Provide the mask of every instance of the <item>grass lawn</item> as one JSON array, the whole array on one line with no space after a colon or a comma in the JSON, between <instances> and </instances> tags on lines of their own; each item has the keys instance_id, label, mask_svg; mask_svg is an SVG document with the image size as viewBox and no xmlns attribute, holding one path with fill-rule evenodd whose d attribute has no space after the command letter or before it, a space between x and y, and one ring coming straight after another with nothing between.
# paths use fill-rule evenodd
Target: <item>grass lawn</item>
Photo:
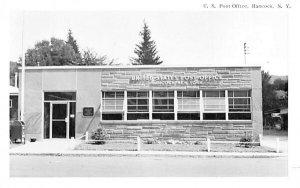
<instances>
[{"instance_id":1,"label":"grass lawn","mask_svg":"<svg viewBox=\"0 0 300 188\"><path fill-rule=\"evenodd\" d=\"M141 144L141 150L144 151L182 151L199 152L203 152L207 151L207 149L206 144L194 145L196 144ZM136 151L137 149L137 144L133 143L108 142L103 145L99 145L91 143L82 143L75 147L75 150L88 150L111 151ZM241 147L237 147L237 144L211 144L211 152L274 152L276 151L270 148L259 146L253 146L249 148Z\"/></svg>"}]
</instances>

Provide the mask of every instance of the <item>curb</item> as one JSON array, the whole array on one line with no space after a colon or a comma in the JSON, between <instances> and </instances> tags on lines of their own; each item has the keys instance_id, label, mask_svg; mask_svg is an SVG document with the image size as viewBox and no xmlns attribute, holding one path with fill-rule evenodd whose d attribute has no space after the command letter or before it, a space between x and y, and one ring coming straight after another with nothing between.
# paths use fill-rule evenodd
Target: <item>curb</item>
<instances>
[{"instance_id":1,"label":"curb","mask_svg":"<svg viewBox=\"0 0 300 188\"><path fill-rule=\"evenodd\" d=\"M268 158L285 157L289 156L285 153L235 153L205 152L137 152L132 151L130 152L118 152L106 151L102 152L96 151L98 152L42 152L11 152L10 155L13 156L56 156L69 157L67 156L74 157L120 157L124 156L129 157L183 157L204 158Z\"/></svg>"}]
</instances>

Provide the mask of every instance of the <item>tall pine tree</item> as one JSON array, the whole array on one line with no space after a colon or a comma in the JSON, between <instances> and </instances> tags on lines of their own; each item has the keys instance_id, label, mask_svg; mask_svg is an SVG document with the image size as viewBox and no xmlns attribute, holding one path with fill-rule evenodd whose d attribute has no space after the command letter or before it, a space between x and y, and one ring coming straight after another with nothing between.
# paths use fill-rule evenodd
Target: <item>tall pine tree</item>
<instances>
[{"instance_id":1,"label":"tall pine tree","mask_svg":"<svg viewBox=\"0 0 300 188\"><path fill-rule=\"evenodd\" d=\"M81 54L79 50L79 48L76 40L74 39L73 34L71 30L72 29L69 29L68 34L67 40L66 43L70 45L73 48L76 55L76 60L75 64L77 64L77 65L82 63L82 59Z\"/></svg>"},{"instance_id":2,"label":"tall pine tree","mask_svg":"<svg viewBox=\"0 0 300 188\"><path fill-rule=\"evenodd\" d=\"M76 54L77 54L81 53L79 51L77 42L72 35L73 34L70 28L68 32L68 37L66 43L72 46Z\"/></svg>"},{"instance_id":3,"label":"tall pine tree","mask_svg":"<svg viewBox=\"0 0 300 188\"><path fill-rule=\"evenodd\" d=\"M134 52L138 57L136 58L131 58L132 64L135 65L158 65L164 62L162 61L161 61L159 56L157 55L157 51L155 42L152 40L151 39L151 33L149 28L145 21L144 22L143 30L139 33L142 37L142 41L138 44L137 44L135 49Z\"/></svg>"}]
</instances>

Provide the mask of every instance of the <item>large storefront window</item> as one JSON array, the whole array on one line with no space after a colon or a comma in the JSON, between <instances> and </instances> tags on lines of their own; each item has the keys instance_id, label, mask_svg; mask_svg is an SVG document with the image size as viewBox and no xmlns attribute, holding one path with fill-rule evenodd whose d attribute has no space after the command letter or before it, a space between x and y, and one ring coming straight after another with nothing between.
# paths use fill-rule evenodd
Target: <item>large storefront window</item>
<instances>
[{"instance_id":1,"label":"large storefront window","mask_svg":"<svg viewBox=\"0 0 300 188\"><path fill-rule=\"evenodd\" d=\"M188 90L186 91L128 91L126 92L122 91L114 92L112 91L102 92L102 120L251 120L251 90L237 90L233 91L217 90Z\"/></svg>"},{"instance_id":2,"label":"large storefront window","mask_svg":"<svg viewBox=\"0 0 300 188\"><path fill-rule=\"evenodd\" d=\"M225 120L226 118L226 114L225 95L225 91L203 91L203 105L204 110L203 117L204 120Z\"/></svg>"},{"instance_id":3,"label":"large storefront window","mask_svg":"<svg viewBox=\"0 0 300 188\"><path fill-rule=\"evenodd\" d=\"M122 120L124 111L123 109L124 97L124 92L102 92L102 119L105 120Z\"/></svg>"},{"instance_id":4,"label":"large storefront window","mask_svg":"<svg viewBox=\"0 0 300 188\"><path fill-rule=\"evenodd\" d=\"M128 90L127 95L127 119L129 120L148 119L149 119L149 93L148 91L144 92L129 92Z\"/></svg>"},{"instance_id":5,"label":"large storefront window","mask_svg":"<svg viewBox=\"0 0 300 188\"><path fill-rule=\"evenodd\" d=\"M177 92L178 108L178 120L200 120L200 91L179 91Z\"/></svg>"},{"instance_id":6,"label":"large storefront window","mask_svg":"<svg viewBox=\"0 0 300 188\"><path fill-rule=\"evenodd\" d=\"M169 120L174 120L174 91L153 91L153 110L152 119Z\"/></svg>"},{"instance_id":7,"label":"large storefront window","mask_svg":"<svg viewBox=\"0 0 300 188\"><path fill-rule=\"evenodd\" d=\"M228 95L229 111L228 116L229 120L251 120L251 92L249 91L228 91Z\"/></svg>"}]
</instances>

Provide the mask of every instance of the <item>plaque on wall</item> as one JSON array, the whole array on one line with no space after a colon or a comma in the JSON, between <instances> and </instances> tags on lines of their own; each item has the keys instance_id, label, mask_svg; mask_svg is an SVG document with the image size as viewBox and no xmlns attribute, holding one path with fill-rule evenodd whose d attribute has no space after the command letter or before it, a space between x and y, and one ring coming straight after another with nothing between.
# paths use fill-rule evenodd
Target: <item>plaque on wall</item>
<instances>
[{"instance_id":1,"label":"plaque on wall","mask_svg":"<svg viewBox=\"0 0 300 188\"><path fill-rule=\"evenodd\" d=\"M94 115L94 108L92 107L83 107L83 116L86 117L90 117Z\"/></svg>"}]
</instances>

